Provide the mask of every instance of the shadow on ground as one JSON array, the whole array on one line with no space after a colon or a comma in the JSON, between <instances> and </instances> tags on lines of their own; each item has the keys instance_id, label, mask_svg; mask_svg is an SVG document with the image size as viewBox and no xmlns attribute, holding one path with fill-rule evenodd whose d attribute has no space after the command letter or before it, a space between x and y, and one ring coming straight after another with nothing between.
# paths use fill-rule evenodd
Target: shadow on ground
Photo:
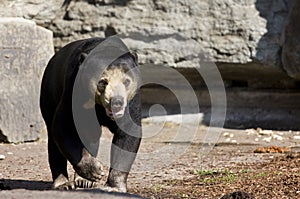
<instances>
[{"instance_id":1,"label":"shadow on ground","mask_svg":"<svg viewBox=\"0 0 300 199\"><path fill-rule=\"evenodd\" d=\"M42 181L28 180L24 180L6 179L1 179L0 182L0 190L9 190L18 189L37 190L50 190L51 188L51 182L47 181Z\"/></svg>"},{"instance_id":2,"label":"shadow on ground","mask_svg":"<svg viewBox=\"0 0 300 199\"><path fill-rule=\"evenodd\" d=\"M63 191L51 190L51 182L47 181L22 180L21 180L1 179L0 182L0 191L2 192L2 196L7 196L6 199L17 198L21 198L25 199L30 198L55 198L55 194L60 198L95 198L95 193L97 198L101 199L108 198L116 199L127 198L143 198L139 196L140 195L125 193L111 192L107 192L100 189L81 189L69 191Z\"/></svg>"}]
</instances>

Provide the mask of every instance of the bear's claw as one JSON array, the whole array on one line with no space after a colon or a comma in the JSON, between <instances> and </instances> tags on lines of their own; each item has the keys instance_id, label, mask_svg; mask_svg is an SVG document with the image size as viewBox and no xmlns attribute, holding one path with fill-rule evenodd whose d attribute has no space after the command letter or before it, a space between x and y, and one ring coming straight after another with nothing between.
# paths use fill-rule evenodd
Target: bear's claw
<instances>
[{"instance_id":1,"label":"bear's claw","mask_svg":"<svg viewBox=\"0 0 300 199\"><path fill-rule=\"evenodd\" d=\"M97 182L90 181L81 177L76 173L75 172L74 178L75 188L93 188L97 186Z\"/></svg>"}]
</instances>

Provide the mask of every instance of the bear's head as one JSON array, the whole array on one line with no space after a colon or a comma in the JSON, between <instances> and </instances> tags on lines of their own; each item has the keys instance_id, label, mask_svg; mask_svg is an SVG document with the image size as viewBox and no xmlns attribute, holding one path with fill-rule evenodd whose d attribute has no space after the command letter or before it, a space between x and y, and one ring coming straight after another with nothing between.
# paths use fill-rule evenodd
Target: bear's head
<instances>
[{"instance_id":1,"label":"bear's head","mask_svg":"<svg viewBox=\"0 0 300 199\"><path fill-rule=\"evenodd\" d=\"M128 52L117 59L107 67L106 67L101 76L98 80L98 82L94 82L94 86L96 86L95 101L98 104L102 105L105 109L107 115L111 118L119 118L123 116L128 103L132 100L136 93L138 88L138 76L139 76L137 68L137 54Z\"/></svg>"}]
</instances>

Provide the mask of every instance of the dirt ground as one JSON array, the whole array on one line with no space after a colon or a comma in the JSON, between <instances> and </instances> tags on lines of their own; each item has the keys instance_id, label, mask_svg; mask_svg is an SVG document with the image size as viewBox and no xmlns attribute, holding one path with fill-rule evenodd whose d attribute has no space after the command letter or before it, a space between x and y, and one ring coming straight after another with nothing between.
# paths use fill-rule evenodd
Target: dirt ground
<instances>
[{"instance_id":1,"label":"dirt ground","mask_svg":"<svg viewBox=\"0 0 300 199\"><path fill-rule=\"evenodd\" d=\"M271 131L259 129L238 130L215 128L210 128L202 126L196 129L192 126L184 126L171 123L160 124L150 123L143 123L144 137L138 156L128 180L128 192L147 198L222 198L256 198L300 198L300 133L295 131ZM95 193L98 198L114 198L115 195L108 195L100 190L94 190L87 192L83 190L75 191L50 191L51 183L51 177L47 159L47 143L44 135L39 141L19 144L0 144L0 191L0 198L55 198L95 198ZM102 138L109 141L112 137L105 129ZM135 197L131 195L117 195L116 198ZM273 148L260 148L271 146ZM103 149L102 153L106 153Z\"/></svg>"}]
</instances>

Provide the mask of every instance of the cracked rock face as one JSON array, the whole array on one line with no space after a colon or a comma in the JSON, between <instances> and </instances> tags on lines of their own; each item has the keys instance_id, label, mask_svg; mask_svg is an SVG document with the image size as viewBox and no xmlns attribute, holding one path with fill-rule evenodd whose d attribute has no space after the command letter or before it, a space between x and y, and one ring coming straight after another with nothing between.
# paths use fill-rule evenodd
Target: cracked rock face
<instances>
[{"instance_id":1,"label":"cracked rock face","mask_svg":"<svg viewBox=\"0 0 300 199\"><path fill-rule=\"evenodd\" d=\"M32 20L54 32L54 42L57 49L74 40L90 37L103 37L115 34L119 34L127 39L128 47L140 49L140 63L161 63L173 67L193 67L198 65L200 59L204 56L211 61L229 63L242 63L257 62L262 65L267 65L277 70L282 70L280 64L280 37L287 21L289 11L293 0L280 1L276 0L204 0L200 1L196 0L178 0L174 1L168 0L104 0L106 1L67 0L68 5L67 9L61 8L63 1L50 0L46 2L38 0L9 1L4 0L0 9L0 16L21 16Z\"/></svg>"}]
</instances>

